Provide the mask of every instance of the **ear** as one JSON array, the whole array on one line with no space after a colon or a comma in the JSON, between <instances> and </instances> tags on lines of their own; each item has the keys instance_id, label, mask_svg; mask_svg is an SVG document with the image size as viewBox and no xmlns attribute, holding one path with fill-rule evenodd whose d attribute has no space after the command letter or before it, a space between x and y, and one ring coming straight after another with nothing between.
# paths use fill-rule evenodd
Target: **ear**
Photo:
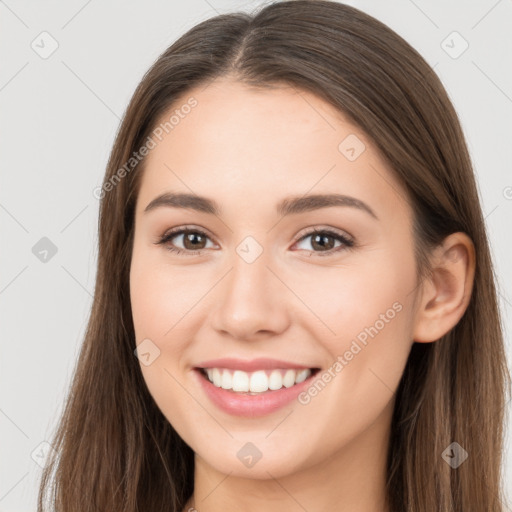
<instances>
[{"instance_id":1,"label":"ear","mask_svg":"<svg viewBox=\"0 0 512 512\"><path fill-rule=\"evenodd\" d=\"M458 322L463 315L470 301L473 285L475 270L475 252L473 242L465 233L457 232L446 237L441 245L436 248L432 256L432 278L421 284L421 294L416 313L414 331L414 341L423 343L436 341L451 330Z\"/></svg>"}]
</instances>

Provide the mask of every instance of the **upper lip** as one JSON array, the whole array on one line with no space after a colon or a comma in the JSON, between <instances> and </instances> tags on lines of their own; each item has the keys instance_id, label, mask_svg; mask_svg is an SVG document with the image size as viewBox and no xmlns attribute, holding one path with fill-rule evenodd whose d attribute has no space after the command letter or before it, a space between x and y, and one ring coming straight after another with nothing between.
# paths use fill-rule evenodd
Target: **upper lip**
<instances>
[{"instance_id":1,"label":"upper lip","mask_svg":"<svg viewBox=\"0 0 512 512\"><path fill-rule=\"evenodd\" d=\"M289 362L281 360L265 358L259 358L251 360L244 360L233 358L221 358L212 360L204 361L196 365L196 368L223 368L235 370L240 370L250 372L258 370L287 368L296 369L306 369L313 368L315 367L302 365L298 363Z\"/></svg>"}]
</instances>

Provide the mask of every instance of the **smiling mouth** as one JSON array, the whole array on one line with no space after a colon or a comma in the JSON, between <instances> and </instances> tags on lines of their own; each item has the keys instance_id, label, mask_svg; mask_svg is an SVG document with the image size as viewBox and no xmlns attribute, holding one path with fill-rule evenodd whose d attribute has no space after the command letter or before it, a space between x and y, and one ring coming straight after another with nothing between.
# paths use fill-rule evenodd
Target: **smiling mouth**
<instances>
[{"instance_id":1,"label":"smiling mouth","mask_svg":"<svg viewBox=\"0 0 512 512\"><path fill-rule=\"evenodd\" d=\"M224 368L195 368L203 377L215 386L237 394L256 395L279 390L285 388L290 388L297 384L301 383L313 376L321 370L319 368L299 369L286 369L258 370L251 372L247 372L240 370L235 370Z\"/></svg>"}]
</instances>

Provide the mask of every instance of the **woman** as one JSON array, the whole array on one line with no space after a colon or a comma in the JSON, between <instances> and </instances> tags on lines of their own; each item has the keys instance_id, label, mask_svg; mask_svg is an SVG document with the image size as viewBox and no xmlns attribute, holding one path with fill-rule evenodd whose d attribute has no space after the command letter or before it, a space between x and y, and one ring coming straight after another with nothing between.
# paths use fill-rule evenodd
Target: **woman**
<instances>
[{"instance_id":1,"label":"woman","mask_svg":"<svg viewBox=\"0 0 512 512\"><path fill-rule=\"evenodd\" d=\"M44 471L39 498L40 511L54 479L52 502L58 510L160 511L274 510L405 511L505 511L500 490L503 417L509 373L506 366L493 271L474 175L458 118L437 76L414 49L385 25L354 8L333 2L296 0L268 5L256 14L219 15L192 28L160 56L138 86L121 124L100 191L99 260L93 309L67 405L53 443L60 455Z\"/></svg>"}]
</instances>

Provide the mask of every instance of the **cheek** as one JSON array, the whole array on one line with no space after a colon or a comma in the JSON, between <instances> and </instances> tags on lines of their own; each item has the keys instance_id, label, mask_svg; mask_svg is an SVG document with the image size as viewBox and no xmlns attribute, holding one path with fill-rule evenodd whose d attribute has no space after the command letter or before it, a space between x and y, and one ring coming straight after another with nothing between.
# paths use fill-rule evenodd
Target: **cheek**
<instances>
[{"instance_id":1,"label":"cheek","mask_svg":"<svg viewBox=\"0 0 512 512\"><path fill-rule=\"evenodd\" d=\"M296 303L300 306L292 310L296 313L293 321L306 327L318 341L322 339L331 355L341 353L348 349L351 340L358 338L363 343L378 331L379 339L395 339L403 337L404 329L408 334L407 322L401 321L411 313L405 313L406 308L412 299L415 282L415 266L412 252L398 253L387 247L370 251L364 258L348 257L336 264L280 269L284 282L293 283L293 292L301 301L290 300L290 305Z\"/></svg>"},{"instance_id":2,"label":"cheek","mask_svg":"<svg viewBox=\"0 0 512 512\"><path fill-rule=\"evenodd\" d=\"M187 312L191 309L195 294L190 288L190 275L172 270L160 261L156 261L150 252L139 251L134 247L130 272L130 294L133 320L137 345L146 347L151 355L151 360L146 365L140 357L141 372L150 393L158 407L172 425L183 435L195 431L192 427L195 423L201 424L205 420L200 411L190 405L190 396L183 387L182 356L186 347L187 334L184 330L189 329Z\"/></svg>"},{"instance_id":3,"label":"cheek","mask_svg":"<svg viewBox=\"0 0 512 512\"><path fill-rule=\"evenodd\" d=\"M412 343L410 335L410 318L413 313L412 296L404 281L398 290L391 278L382 276L378 286L368 287L357 286L369 279L367 275L360 279L344 280L345 286L328 300L323 296L324 310L320 309L322 320L332 328L335 334L325 334L325 326L314 327L318 344L323 346L330 355L325 368L301 395L296 406L296 418L305 418L301 423L301 438L308 439L312 446L319 447L311 457L311 462L319 462L339 447L346 445L376 422L377 418L388 418L382 423L390 422L394 396L404 370ZM280 427L283 440L296 435L296 425L291 422ZM306 418L317 418L318 422L311 422Z\"/></svg>"},{"instance_id":4,"label":"cheek","mask_svg":"<svg viewBox=\"0 0 512 512\"><path fill-rule=\"evenodd\" d=\"M130 272L130 294L132 313L137 342L147 337L156 340L160 343L172 336L182 328L181 322L204 291L191 267L170 267L161 256L160 251L149 250L134 248Z\"/></svg>"},{"instance_id":5,"label":"cheek","mask_svg":"<svg viewBox=\"0 0 512 512\"><path fill-rule=\"evenodd\" d=\"M170 274L169 269L153 258L151 252L134 248L130 272L130 298L136 342L140 354L151 354L146 358L139 355L140 368L149 390L160 408L164 411L171 406L170 399L179 397L179 386L173 378L179 373L186 336L183 329L187 322L181 320L186 316L188 301Z\"/></svg>"},{"instance_id":6,"label":"cheek","mask_svg":"<svg viewBox=\"0 0 512 512\"><path fill-rule=\"evenodd\" d=\"M326 365L331 371L325 374L317 389L311 390L312 395L303 397L306 402L320 391L324 399L338 397L343 410L357 410L361 403L373 404L369 409L375 411L386 404L398 386L412 343L412 321L414 310L415 265L412 253L394 254L390 251L375 251L369 260L356 268L345 266L334 269L321 269L323 273L316 271L316 275L297 281L297 292L315 315L305 315L302 320L295 319L309 330L328 355ZM332 390L326 393L322 392L324 384ZM317 412L325 415L325 409L321 406ZM315 399L321 405L323 398ZM335 408L332 416L338 417Z\"/></svg>"}]
</instances>

